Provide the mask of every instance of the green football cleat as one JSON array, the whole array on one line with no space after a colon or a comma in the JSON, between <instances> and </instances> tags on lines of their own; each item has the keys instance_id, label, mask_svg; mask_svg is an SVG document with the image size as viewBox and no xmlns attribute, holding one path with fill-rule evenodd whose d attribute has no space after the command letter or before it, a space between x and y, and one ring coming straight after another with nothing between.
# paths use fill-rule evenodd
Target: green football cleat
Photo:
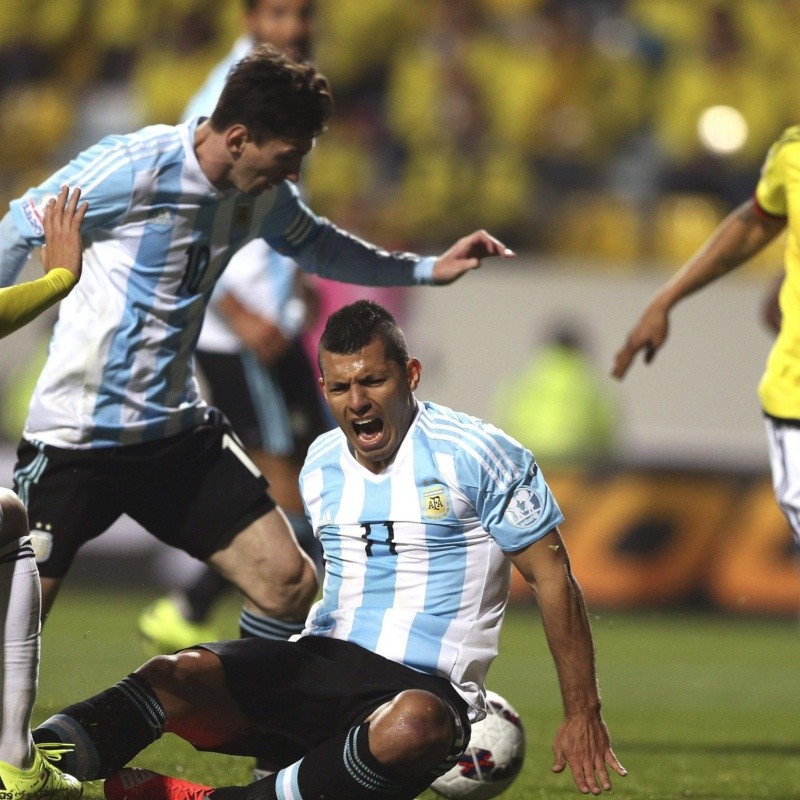
<instances>
[{"instance_id":1,"label":"green football cleat","mask_svg":"<svg viewBox=\"0 0 800 800\"><path fill-rule=\"evenodd\" d=\"M170 653L201 643L215 641L219 639L215 631L209 626L188 621L183 616L174 600L166 596L154 602L141 613L138 622L138 627L150 655Z\"/></svg>"},{"instance_id":2,"label":"green football cleat","mask_svg":"<svg viewBox=\"0 0 800 800\"><path fill-rule=\"evenodd\" d=\"M60 760L61 754L72 746L57 744L36 744L34 763L30 769L24 771L0 761L0 796L5 800L77 800L82 796L83 790L81 782L58 769L52 762Z\"/></svg>"}]
</instances>

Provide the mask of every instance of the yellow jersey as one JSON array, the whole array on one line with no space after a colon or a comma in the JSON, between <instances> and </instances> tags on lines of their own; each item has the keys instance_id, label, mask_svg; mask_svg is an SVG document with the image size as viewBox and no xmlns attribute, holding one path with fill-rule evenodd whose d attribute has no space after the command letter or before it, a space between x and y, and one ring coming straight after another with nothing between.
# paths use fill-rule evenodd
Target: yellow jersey
<instances>
[{"instance_id":1,"label":"yellow jersey","mask_svg":"<svg viewBox=\"0 0 800 800\"><path fill-rule=\"evenodd\" d=\"M76 277L68 270L63 268L54 268L44 276L36 280L0 289L0 339L20 328L68 294L77 281Z\"/></svg>"},{"instance_id":2,"label":"yellow jersey","mask_svg":"<svg viewBox=\"0 0 800 800\"><path fill-rule=\"evenodd\" d=\"M780 291L779 300L782 317L781 328L768 357L766 368L758 387L762 408L766 414L781 419L800 420L800 126L794 126L787 129L771 147L766 158L755 193L755 202L763 214L788 220L788 234L784 262L786 275Z\"/></svg>"}]
</instances>

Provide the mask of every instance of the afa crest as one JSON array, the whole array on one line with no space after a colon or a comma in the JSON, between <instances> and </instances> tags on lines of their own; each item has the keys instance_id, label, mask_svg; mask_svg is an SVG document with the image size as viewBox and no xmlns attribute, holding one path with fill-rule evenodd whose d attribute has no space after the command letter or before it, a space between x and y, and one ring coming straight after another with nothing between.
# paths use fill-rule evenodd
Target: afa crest
<instances>
[{"instance_id":1,"label":"afa crest","mask_svg":"<svg viewBox=\"0 0 800 800\"><path fill-rule=\"evenodd\" d=\"M450 503L448 489L440 483L426 488L421 491L421 508L423 518L432 519L440 519L446 516L450 513Z\"/></svg>"}]
</instances>

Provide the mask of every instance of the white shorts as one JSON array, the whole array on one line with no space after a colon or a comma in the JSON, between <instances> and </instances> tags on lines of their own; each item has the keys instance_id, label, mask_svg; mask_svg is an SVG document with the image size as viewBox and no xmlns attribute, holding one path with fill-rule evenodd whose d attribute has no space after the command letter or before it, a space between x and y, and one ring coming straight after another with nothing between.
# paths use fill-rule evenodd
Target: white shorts
<instances>
[{"instance_id":1,"label":"white shorts","mask_svg":"<svg viewBox=\"0 0 800 800\"><path fill-rule=\"evenodd\" d=\"M773 486L777 501L792 529L796 541L800 544L800 426L793 422L783 422L770 417L765 417Z\"/></svg>"}]
</instances>

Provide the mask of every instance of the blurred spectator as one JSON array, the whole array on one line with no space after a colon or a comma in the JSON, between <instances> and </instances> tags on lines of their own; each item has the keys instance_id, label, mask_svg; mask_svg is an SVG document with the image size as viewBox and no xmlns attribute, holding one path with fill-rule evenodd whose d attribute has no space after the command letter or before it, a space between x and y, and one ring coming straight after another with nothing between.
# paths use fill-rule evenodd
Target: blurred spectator
<instances>
[{"instance_id":1,"label":"blurred spectator","mask_svg":"<svg viewBox=\"0 0 800 800\"><path fill-rule=\"evenodd\" d=\"M531 177L527 171L523 153L491 134L489 88L494 72L487 72L506 46L489 28L484 10L478 0L437 0L431 2L425 25L415 40L396 53L391 61L386 98L386 115L389 128L405 151L400 176L398 211L413 240L434 244L450 238L454 232L479 220L497 230L500 236L514 235L530 216Z\"/></svg>"},{"instance_id":2,"label":"blurred spectator","mask_svg":"<svg viewBox=\"0 0 800 800\"><path fill-rule=\"evenodd\" d=\"M728 209L738 205L752 190L766 149L784 126L784 117L777 111L781 106L779 83L769 79L766 60L747 37L738 5L729 3L696 4L698 31L702 37L697 48L673 48L660 78L658 98L653 108L653 123L656 138L666 161L661 186L664 191L703 192L721 197Z\"/></svg>"},{"instance_id":3,"label":"blurred spectator","mask_svg":"<svg viewBox=\"0 0 800 800\"><path fill-rule=\"evenodd\" d=\"M385 85L388 63L392 54L408 46L414 41L420 27L425 25L428 19L429 0L339 0L317 0L319 25L319 33L316 59L337 91L337 103L347 103L356 98L362 104L368 97L380 108Z\"/></svg>"},{"instance_id":4,"label":"blurred spectator","mask_svg":"<svg viewBox=\"0 0 800 800\"><path fill-rule=\"evenodd\" d=\"M478 218L515 246L593 256L620 251L585 231L601 230L609 207L626 203L639 220L623 225L638 238L625 249L638 257L663 257L648 230L665 194L703 195L725 208L738 203L752 184L765 148L781 129L796 121L800 84L786 77L800 72L800 51L793 44L800 21L800 0L675 2L666 0L317 0L320 40L316 61L335 87L339 111L326 143L326 172L307 171L308 192L316 204L371 236L412 248L435 246ZM239 0L7 0L0 5L0 200L17 194L62 160L61 154L101 135L177 119L186 101L240 30ZM598 217L573 235L561 229L564 221L589 215ZM338 204L331 203L332 187L338 187Z\"/></svg>"},{"instance_id":5,"label":"blurred spectator","mask_svg":"<svg viewBox=\"0 0 800 800\"><path fill-rule=\"evenodd\" d=\"M143 108L146 123L159 123L174 124L178 122L188 99L199 87L204 78L227 49L220 44L212 2L205 2L197 2L175 18L174 25L161 30L152 45L144 50L134 71L133 80L135 91Z\"/></svg>"},{"instance_id":6,"label":"blurred spectator","mask_svg":"<svg viewBox=\"0 0 800 800\"><path fill-rule=\"evenodd\" d=\"M109 134L116 133L123 134L139 128L146 124L145 110L132 85L132 76L136 58L136 51L128 47L115 45L108 48L99 57L100 66L96 78L78 93L72 134L63 149L66 158L69 154L80 152Z\"/></svg>"},{"instance_id":7,"label":"blurred spectator","mask_svg":"<svg viewBox=\"0 0 800 800\"><path fill-rule=\"evenodd\" d=\"M610 463L613 457L619 422L619 411L609 382L596 367L590 355L584 332L570 321L556 323L543 345L535 350L528 362L515 371L514 377L501 388L496 398L498 424L533 452L538 462L545 468L599 468Z\"/></svg>"}]
</instances>

